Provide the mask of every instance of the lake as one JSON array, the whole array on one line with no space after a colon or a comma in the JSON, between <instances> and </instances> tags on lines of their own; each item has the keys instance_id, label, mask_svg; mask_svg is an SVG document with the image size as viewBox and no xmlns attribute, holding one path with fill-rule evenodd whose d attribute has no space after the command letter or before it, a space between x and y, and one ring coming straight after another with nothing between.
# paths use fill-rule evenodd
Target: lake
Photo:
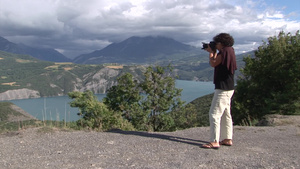
<instances>
[{"instance_id":1,"label":"lake","mask_svg":"<svg viewBox=\"0 0 300 169\"><path fill-rule=\"evenodd\" d=\"M56 97L50 97L30 99L12 100L10 101L24 110L33 116L40 120L46 120L65 121L63 120L70 121L75 121L79 119L78 112L78 108L71 108L68 103L72 101L68 96L58 96ZM182 93L181 100L186 101L186 103L190 102L197 98L214 92L214 86L212 82L198 82L194 81L176 80L176 87L183 89ZM103 94L97 94L98 100L101 101L107 95Z\"/></svg>"}]
</instances>

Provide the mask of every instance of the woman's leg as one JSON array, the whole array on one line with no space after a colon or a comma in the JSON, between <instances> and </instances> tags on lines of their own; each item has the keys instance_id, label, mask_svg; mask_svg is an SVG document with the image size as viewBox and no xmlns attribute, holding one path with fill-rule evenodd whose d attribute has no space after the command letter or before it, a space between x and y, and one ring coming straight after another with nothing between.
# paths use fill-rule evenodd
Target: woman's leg
<instances>
[{"instance_id":1,"label":"woman's leg","mask_svg":"<svg viewBox=\"0 0 300 169\"><path fill-rule=\"evenodd\" d=\"M233 90L229 91L226 91L226 98L224 98L226 102L224 106L225 106L225 109L223 114L221 118L221 136L220 134L221 140L227 139L225 140L232 140L233 134L233 125L231 113L231 99L234 92Z\"/></svg>"},{"instance_id":2,"label":"woman's leg","mask_svg":"<svg viewBox=\"0 0 300 169\"><path fill-rule=\"evenodd\" d=\"M210 126L210 141L213 142L219 142L220 134L220 128L221 118L223 114L225 108L223 105L223 99L224 95L222 90L215 90L214 96L212 101L209 114Z\"/></svg>"}]
</instances>

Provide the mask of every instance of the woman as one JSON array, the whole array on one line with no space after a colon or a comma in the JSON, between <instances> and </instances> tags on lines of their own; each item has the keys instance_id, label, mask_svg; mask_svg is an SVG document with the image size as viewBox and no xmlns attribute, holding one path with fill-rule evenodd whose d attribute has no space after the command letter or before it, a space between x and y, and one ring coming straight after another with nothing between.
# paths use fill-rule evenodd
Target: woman
<instances>
[{"instance_id":1,"label":"woman","mask_svg":"<svg viewBox=\"0 0 300 169\"><path fill-rule=\"evenodd\" d=\"M209 45L206 49L209 53L209 62L212 67L214 67L214 77L215 91L213 99L211 105L209 113L210 127L210 143L202 145L202 148L211 148L218 149L222 145L232 146L233 128L232 119L230 111L231 103L231 98L234 92L234 73L237 68L236 63L236 58L235 53L233 48L234 40L230 34L224 33L220 33L213 38L215 45L215 49Z\"/></svg>"}]
</instances>

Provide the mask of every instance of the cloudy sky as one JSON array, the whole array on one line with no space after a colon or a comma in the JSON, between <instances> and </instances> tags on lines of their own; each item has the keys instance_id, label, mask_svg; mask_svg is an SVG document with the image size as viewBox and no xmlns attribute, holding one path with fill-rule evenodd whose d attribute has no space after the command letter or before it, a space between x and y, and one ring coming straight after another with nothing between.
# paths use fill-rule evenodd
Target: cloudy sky
<instances>
[{"instance_id":1,"label":"cloudy sky","mask_svg":"<svg viewBox=\"0 0 300 169\"><path fill-rule=\"evenodd\" d=\"M30 46L54 48L65 55L72 58L84 53L89 53L95 50L101 49L114 42L120 42L132 36L140 36L157 35L170 37L178 41L196 46L200 46L203 41L210 41L212 37L221 32L225 32L229 33L234 37L236 42L234 46L238 54L239 53L256 49L266 39L271 36L276 36L281 31L290 32L293 34L300 29L300 0L0 0L0 35L12 42L17 43L23 43Z\"/></svg>"}]
</instances>

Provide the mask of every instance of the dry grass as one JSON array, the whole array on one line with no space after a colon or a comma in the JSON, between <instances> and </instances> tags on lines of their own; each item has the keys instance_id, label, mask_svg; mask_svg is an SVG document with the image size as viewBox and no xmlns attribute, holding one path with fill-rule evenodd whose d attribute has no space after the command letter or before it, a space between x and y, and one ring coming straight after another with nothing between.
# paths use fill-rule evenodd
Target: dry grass
<instances>
[{"instance_id":1,"label":"dry grass","mask_svg":"<svg viewBox=\"0 0 300 169\"><path fill-rule=\"evenodd\" d=\"M8 83L1 83L1 85L15 86L19 86L21 85L16 85L16 82L12 82Z\"/></svg>"},{"instance_id":2,"label":"dry grass","mask_svg":"<svg viewBox=\"0 0 300 169\"><path fill-rule=\"evenodd\" d=\"M55 65L50 65L52 66L45 67L45 69L57 69L61 66L67 65L71 65L74 63L68 62L58 62L60 63L55 63ZM66 71L71 70L74 68L69 66L68 67L64 67L62 68Z\"/></svg>"},{"instance_id":3,"label":"dry grass","mask_svg":"<svg viewBox=\"0 0 300 169\"><path fill-rule=\"evenodd\" d=\"M52 65L50 66L43 68L45 69L58 69L58 65Z\"/></svg>"},{"instance_id":4,"label":"dry grass","mask_svg":"<svg viewBox=\"0 0 300 169\"><path fill-rule=\"evenodd\" d=\"M67 65L74 64L72 62L55 62L56 65Z\"/></svg>"},{"instance_id":5,"label":"dry grass","mask_svg":"<svg viewBox=\"0 0 300 169\"><path fill-rule=\"evenodd\" d=\"M47 126L39 127L37 131L38 133L42 133L47 134L45 133L50 133L61 132L59 131L64 132L70 132L74 131L73 129L65 127L60 127L45 125Z\"/></svg>"},{"instance_id":6,"label":"dry grass","mask_svg":"<svg viewBox=\"0 0 300 169\"><path fill-rule=\"evenodd\" d=\"M74 69L71 67L65 67L64 70L67 71Z\"/></svg>"},{"instance_id":7,"label":"dry grass","mask_svg":"<svg viewBox=\"0 0 300 169\"><path fill-rule=\"evenodd\" d=\"M266 115L263 120L262 119L259 123L260 126L282 126L295 125L300 124L300 116L298 115L281 115L274 114L270 115Z\"/></svg>"},{"instance_id":8,"label":"dry grass","mask_svg":"<svg viewBox=\"0 0 300 169\"><path fill-rule=\"evenodd\" d=\"M26 63L35 62L37 61L26 60L22 59L16 59L16 62L22 63Z\"/></svg>"},{"instance_id":9,"label":"dry grass","mask_svg":"<svg viewBox=\"0 0 300 169\"><path fill-rule=\"evenodd\" d=\"M123 65L119 65L121 66L106 66L107 68L116 69L123 69Z\"/></svg>"},{"instance_id":10,"label":"dry grass","mask_svg":"<svg viewBox=\"0 0 300 169\"><path fill-rule=\"evenodd\" d=\"M42 127L37 130L39 133L53 133L57 130L55 128L47 126L43 127Z\"/></svg>"},{"instance_id":11,"label":"dry grass","mask_svg":"<svg viewBox=\"0 0 300 169\"><path fill-rule=\"evenodd\" d=\"M237 126L236 125L234 129L237 130L241 130L239 131L243 130L246 130L245 127Z\"/></svg>"}]
</instances>

